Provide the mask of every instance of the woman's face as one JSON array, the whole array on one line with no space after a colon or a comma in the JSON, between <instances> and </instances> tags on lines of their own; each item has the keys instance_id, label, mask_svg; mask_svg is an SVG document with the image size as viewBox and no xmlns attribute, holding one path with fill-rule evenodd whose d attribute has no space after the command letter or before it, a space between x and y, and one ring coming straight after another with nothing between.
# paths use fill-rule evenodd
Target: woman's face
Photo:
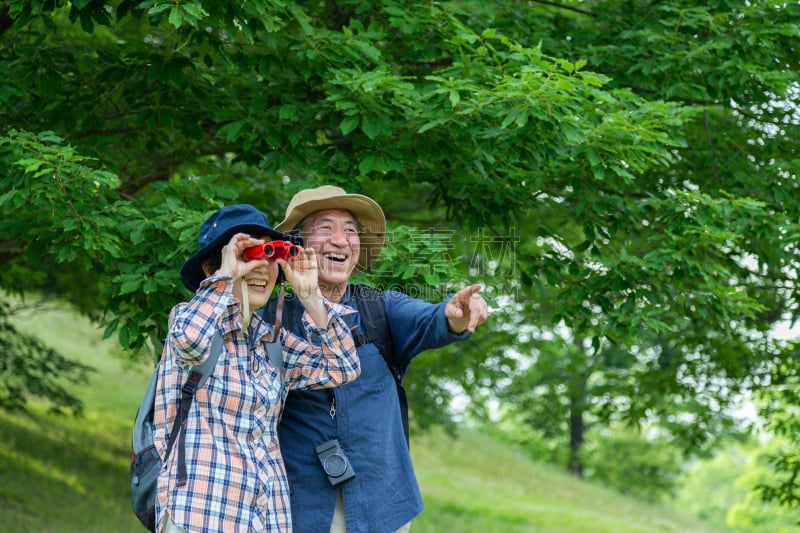
<instances>
[{"instance_id":1,"label":"woman's face","mask_svg":"<svg viewBox=\"0 0 800 533\"><path fill-rule=\"evenodd\" d=\"M266 305L275 286L279 272L279 268L277 264L273 262L268 262L258 261L259 265L243 276L246 284L250 311L252 312ZM233 279L233 295L241 301L244 301L242 278Z\"/></svg>"}]
</instances>

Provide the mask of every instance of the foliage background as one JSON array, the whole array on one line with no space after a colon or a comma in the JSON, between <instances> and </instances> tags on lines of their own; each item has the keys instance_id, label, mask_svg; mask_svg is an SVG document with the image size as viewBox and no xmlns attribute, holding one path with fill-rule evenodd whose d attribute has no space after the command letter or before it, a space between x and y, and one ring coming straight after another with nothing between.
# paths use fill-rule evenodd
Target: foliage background
<instances>
[{"instance_id":1,"label":"foliage background","mask_svg":"<svg viewBox=\"0 0 800 533\"><path fill-rule=\"evenodd\" d=\"M795 345L771 335L777 324L797 320L796 258L798 236L798 3L653 1L474 2L356 1L218 3L209 1L10 0L0 4L0 288L23 298L34 291L72 303L139 359L156 359L168 309L186 295L176 272L193 248L195 230L211 209L233 201L255 203L277 221L294 191L325 182L375 197L391 220L391 243L368 281L437 299L453 288L478 280L495 306L491 322L470 343L421 358L407 378L419 426L451 420L451 399L467 395L474 415L501 418L575 474L611 478L588 463L587 453L611 427L642 428L690 458L711 453L722 437L749 432L733 409L745 397L754 401L769 429L792 443L773 458L773 475L761 482L761 495L798 508L798 371ZM67 376L81 377L82 368L43 350L26 354L11 342L0 358L0 405L9 407L31 394L79 409L42 376L58 360Z\"/></svg>"}]
</instances>

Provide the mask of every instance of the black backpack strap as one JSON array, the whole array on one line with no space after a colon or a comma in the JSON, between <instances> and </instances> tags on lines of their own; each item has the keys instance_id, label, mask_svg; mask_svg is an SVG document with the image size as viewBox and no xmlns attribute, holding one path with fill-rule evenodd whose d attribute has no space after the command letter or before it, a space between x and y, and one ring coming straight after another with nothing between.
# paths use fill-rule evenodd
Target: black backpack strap
<instances>
[{"instance_id":1,"label":"black backpack strap","mask_svg":"<svg viewBox=\"0 0 800 533\"><path fill-rule=\"evenodd\" d=\"M394 346L385 311L384 293L365 285L354 285L353 294L366 332L359 333L359 336L365 335L361 343L374 343L379 349L397 382L401 384L405 371L397 362Z\"/></svg>"},{"instance_id":2,"label":"black backpack strap","mask_svg":"<svg viewBox=\"0 0 800 533\"><path fill-rule=\"evenodd\" d=\"M372 342L376 345L395 379L401 410L402 421L407 444L410 436L408 414L408 405L407 396L402 383L405 372L405 368L398 363L394 346L385 311L385 302L383 292L364 285L353 285L353 293L361 318L362 323L366 329L364 343Z\"/></svg>"},{"instance_id":3,"label":"black backpack strap","mask_svg":"<svg viewBox=\"0 0 800 533\"><path fill-rule=\"evenodd\" d=\"M189 371L189 375L181 390L181 398L177 413L171 430L164 461L168 458L176 439L180 435L178 454L178 473L177 486L182 486L186 484L188 478L185 461L185 427L192 401L197 391L206 381L211 374L223 349L223 335L217 330L212 341L210 356L202 364L191 367Z\"/></svg>"}]
</instances>

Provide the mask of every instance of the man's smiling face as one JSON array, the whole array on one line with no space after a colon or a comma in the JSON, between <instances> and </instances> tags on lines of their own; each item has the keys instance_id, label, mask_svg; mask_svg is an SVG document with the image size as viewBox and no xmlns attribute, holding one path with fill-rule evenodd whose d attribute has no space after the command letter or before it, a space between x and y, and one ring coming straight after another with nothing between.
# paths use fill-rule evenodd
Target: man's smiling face
<instances>
[{"instance_id":1,"label":"man's smiling face","mask_svg":"<svg viewBox=\"0 0 800 533\"><path fill-rule=\"evenodd\" d=\"M339 209L331 209L316 212L310 215L303 225L301 232L306 246L314 249L317 255L319 270L319 284L323 295L330 298L335 289L341 290L347 285L350 276L357 266L360 253L360 239L358 225L355 219L348 211Z\"/></svg>"}]
</instances>

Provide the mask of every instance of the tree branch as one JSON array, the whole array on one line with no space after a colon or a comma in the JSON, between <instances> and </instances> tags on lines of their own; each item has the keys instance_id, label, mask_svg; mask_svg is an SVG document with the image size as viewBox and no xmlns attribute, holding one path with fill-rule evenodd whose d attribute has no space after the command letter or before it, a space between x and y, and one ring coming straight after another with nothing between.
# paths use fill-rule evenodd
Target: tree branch
<instances>
[{"instance_id":1,"label":"tree branch","mask_svg":"<svg viewBox=\"0 0 800 533\"><path fill-rule=\"evenodd\" d=\"M143 129L143 127L132 128L126 127L121 127L117 128L113 128L103 129L93 128L81 131L69 136L69 140L73 140L95 136L102 136L119 135L131 133L135 131L139 131Z\"/></svg>"},{"instance_id":2,"label":"tree branch","mask_svg":"<svg viewBox=\"0 0 800 533\"><path fill-rule=\"evenodd\" d=\"M558 8L560 9L564 9L592 17L597 17L597 14L589 11L580 9L573 6L565 5L545 0L533 0L532 3L536 3Z\"/></svg>"}]
</instances>

